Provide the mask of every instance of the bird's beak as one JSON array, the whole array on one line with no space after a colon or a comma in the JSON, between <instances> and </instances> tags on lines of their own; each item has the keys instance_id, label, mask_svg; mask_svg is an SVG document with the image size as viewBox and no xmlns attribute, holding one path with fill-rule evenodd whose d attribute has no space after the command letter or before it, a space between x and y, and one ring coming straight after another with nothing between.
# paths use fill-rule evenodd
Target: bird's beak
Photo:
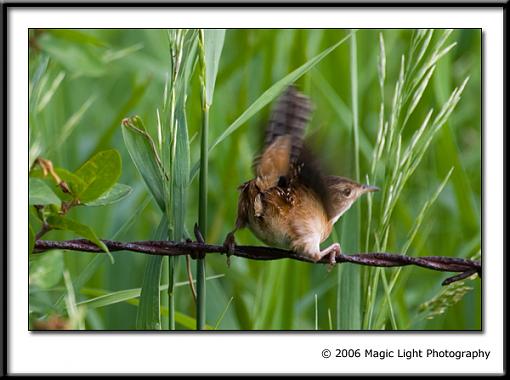
<instances>
[{"instance_id":1,"label":"bird's beak","mask_svg":"<svg viewBox=\"0 0 510 380\"><path fill-rule=\"evenodd\" d=\"M363 185L362 188L364 192L375 192L380 190L377 186L367 185Z\"/></svg>"}]
</instances>

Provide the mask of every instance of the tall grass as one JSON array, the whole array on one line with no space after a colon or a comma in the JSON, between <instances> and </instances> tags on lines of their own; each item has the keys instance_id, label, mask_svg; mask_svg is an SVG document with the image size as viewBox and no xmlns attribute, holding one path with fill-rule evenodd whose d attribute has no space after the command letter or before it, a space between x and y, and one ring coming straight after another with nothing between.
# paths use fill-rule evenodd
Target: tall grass
<instances>
[{"instance_id":1,"label":"tall grass","mask_svg":"<svg viewBox=\"0 0 510 380\"><path fill-rule=\"evenodd\" d=\"M123 170L121 182L133 187L132 195L116 204L101 208L71 210L73 218L94 226L99 237L129 241L155 238L186 239L197 220L207 242L221 244L235 222L238 185L252 177L251 160L259 151L271 104L288 84L295 82L314 102L315 110L308 130L334 173L377 185L382 191L367 196L341 218L327 244L337 240L345 253L376 250L415 255L444 255L470 257L480 251L480 33L473 30L355 30L226 30L223 47L208 42L207 31L173 30L93 30L68 32L64 30L39 32L37 47L30 53L30 159L41 155L73 171L96 150L114 147L122 154ZM186 263L124 252L114 253L115 265L100 256L55 252L37 264L37 268L63 268L45 272L31 270L30 315L32 321L56 314L71 317L84 329L247 329L480 329L480 281L467 279L457 288L442 289L440 283L444 275L418 268L388 269L359 268L345 263L330 273L322 266L291 261L257 262L232 257L228 268L223 256L209 255L191 270L201 301L195 303L189 289ZM138 130L118 127L123 117L139 115L144 124ZM260 244L248 230L235 234L238 244ZM65 232L55 231L46 236L52 239L71 238ZM133 145L126 147L120 128Z\"/></svg>"},{"instance_id":2,"label":"tall grass","mask_svg":"<svg viewBox=\"0 0 510 380\"><path fill-rule=\"evenodd\" d=\"M399 77L395 85L389 118L385 119L384 91L385 79L385 61L384 36L380 33L380 52L378 76L382 95L379 120L379 128L373 154L371 172L371 183L381 183L383 189L379 212L374 216L374 210L370 206L368 219L375 222L373 247L375 251L386 251L389 243L390 232L393 222L393 213L399 201L400 196L407 183L420 164L434 138L437 134L457 105L468 79L466 77L459 87L454 89L448 99L436 113L432 108L428 110L418 129L414 131L410 140L403 142L403 133L422 97L436 68L437 62L454 47L455 43L445 44L453 30L447 30L434 33L434 30L418 30L413 35L407 56L402 54ZM391 295L401 270L395 271L389 284L386 273L377 267L371 271L371 281L366 290L366 313L364 319L364 328L385 328L387 312L391 328L399 329ZM446 183L452 171L450 171L436 193L424 206L401 253L406 254L423 219L423 215L432 204ZM373 316L376 296L380 277L383 284L384 298L383 305L379 309L379 315L374 326ZM434 34L440 34L434 42Z\"/></svg>"},{"instance_id":3,"label":"tall grass","mask_svg":"<svg viewBox=\"0 0 510 380\"><path fill-rule=\"evenodd\" d=\"M167 194L166 213L169 217L169 236L175 241L185 240L185 224L190 162L189 138L186 111L187 94L190 80L196 64L197 56L197 32L193 30L169 30L169 42L171 62L171 68L167 90L168 97L165 101L164 111L167 116L167 122L162 129L158 129L158 134L162 136L161 144L163 151L164 163L168 162L168 171L170 175L169 187ZM175 303L174 286L179 258L169 257L168 262L168 293L169 329L175 329Z\"/></svg>"}]
</instances>

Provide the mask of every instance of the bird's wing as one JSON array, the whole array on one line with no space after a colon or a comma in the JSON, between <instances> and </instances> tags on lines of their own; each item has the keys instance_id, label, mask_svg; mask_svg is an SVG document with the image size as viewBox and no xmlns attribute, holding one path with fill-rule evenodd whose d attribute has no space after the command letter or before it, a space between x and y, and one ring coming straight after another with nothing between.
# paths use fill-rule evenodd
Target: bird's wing
<instances>
[{"instance_id":1,"label":"bird's wing","mask_svg":"<svg viewBox=\"0 0 510 380\"><path fill-rule=\"evenodd\" d=\"M330 189L328 185L327 178L323 172L322 165L316 156L309 147L304 144L297 162L296 168L297 170L295 174L296 179L295 181L313 191L321 202L328 217L329 218L333 217L334 211Z\"/></svg>"},{"instance_id":2,"label":"bird's wing","mask_svg":"<svg viewBox=\"0 0 510 380\"><path fill-rule=\"evenodd\" d=\"M320 200L329 217L332 212L329 190L319 162L313 153L304 142L304 133L311 116L312 105L308 97L302 94L294 87L290 86L280 97L274 107L269 124L266 130L265 142L263 153L254 162L257 176L256 183L260 191L264 192L274 187L291 188L296 184L305 186L313 190Z\"/></svg>"},{"instance_id":3,"label":"bird's wing","mask_svg":"<svg viewBox=\"0 0 510 380\"><path fill-rule=\"evenodd\" d=\"M291 177L296 166L303 146L303 141L305 129L310 119L312 108L309 98L302 94L293 86L289 86L277 101L272 111L271 117L266 131L265 138L264 147L261 155L255 159L254 164L259 186L262 192L278 185L280 177Z\"/></svg>"}]
</instances>

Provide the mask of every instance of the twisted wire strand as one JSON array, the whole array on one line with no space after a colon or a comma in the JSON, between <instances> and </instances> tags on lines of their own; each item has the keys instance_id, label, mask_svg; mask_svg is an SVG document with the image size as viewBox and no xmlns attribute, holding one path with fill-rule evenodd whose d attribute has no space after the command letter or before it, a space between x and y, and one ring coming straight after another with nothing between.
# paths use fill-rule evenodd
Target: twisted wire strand
<instances>
[{"instance_id":1,"label":"twisted wire strand","mask_svg":"<svg viewBox=\"0 0 510 380\"><path fill-rule=\"evenodd\" d=\"M291 251L275 248L259 246L250 246L236 245L232 251L227 246L207 244L200 241L197 235L197 242L189 241L184 242L162 241L145 241L125 242L102 240L110 251L129 251L152 255L170 256L189 255L195 259L207 254L218 253L255 260L275 260L287 258L311 263L315 262L309 258ZM480 278L482 274L482 265L480 261L452 257L438 256L414 257L392 253L370 252L371 253L341 254L336 256L336 263L348 263L376 267L400 267L413 265L437 271L459 273L456 275L448 278L441 283L445 285L464 279L476 273ZM76 251L102 253L101 249L93 243L84 239L77 239L64 241L36 240L34 247L34 254L39 254L48 250L57 249ZM325 257L316 263L329 264L329 260Z\"/></svg>"}]
</instances>

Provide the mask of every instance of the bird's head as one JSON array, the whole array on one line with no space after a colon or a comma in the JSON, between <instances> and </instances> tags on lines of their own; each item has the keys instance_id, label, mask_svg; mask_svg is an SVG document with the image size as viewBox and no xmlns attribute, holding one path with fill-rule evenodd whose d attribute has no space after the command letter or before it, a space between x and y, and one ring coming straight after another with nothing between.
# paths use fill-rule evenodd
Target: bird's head
<instances>
[{"instance_id":1,"label":"bird's head","mask_svg":"<svg viewBox=\"0 0 510 380\"><path fill-rule=\"evenodd\" d=\"M332 176L326 176L326 182L329 190L330 198L334 212L333 211L334 219L334 223L345 212L347 211L356 200L364 194L371 192L379 191L379 188L375 186L357 183L357 182L344 177Z\"/></svg>"}]
</instances>

